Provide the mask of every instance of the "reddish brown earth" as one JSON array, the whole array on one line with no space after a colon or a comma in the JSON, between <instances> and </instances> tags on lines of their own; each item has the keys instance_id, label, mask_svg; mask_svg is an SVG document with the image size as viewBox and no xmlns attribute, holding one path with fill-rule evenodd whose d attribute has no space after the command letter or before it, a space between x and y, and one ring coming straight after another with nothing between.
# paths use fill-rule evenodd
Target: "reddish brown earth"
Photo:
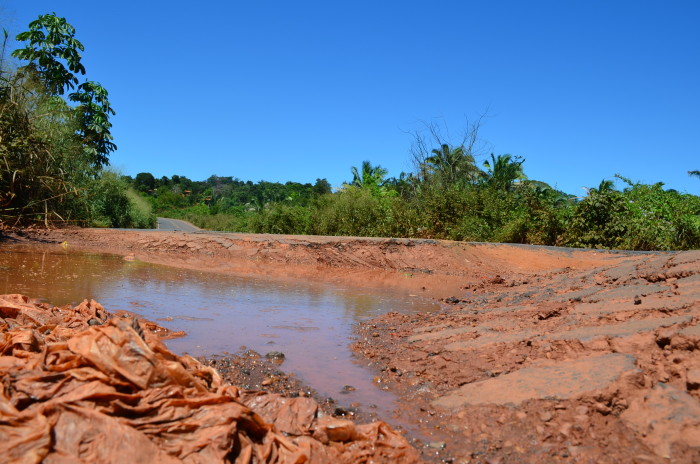
<instances>
[{"instance_id":1,"label":"reddish brown earth","mask_svg":"<svg viewBox=\"0 0 700 464\"><path fill-rule=\"evenodd\" d=\"M401 417L419 427L424 459L449 462L680 462L700 462L700 252L660 253L629 253L419 240L85 230L32 231L6 239L46 243L49 247L64 242L77 249L121 253L127 258L227 273L265 276L274 279L315 279L380 288L400 288L446 301L440 313L416 315L388 314L361 325L355 350L377 369L376 383L394 390L402 399Z\"/></svg>"}]
</instances>

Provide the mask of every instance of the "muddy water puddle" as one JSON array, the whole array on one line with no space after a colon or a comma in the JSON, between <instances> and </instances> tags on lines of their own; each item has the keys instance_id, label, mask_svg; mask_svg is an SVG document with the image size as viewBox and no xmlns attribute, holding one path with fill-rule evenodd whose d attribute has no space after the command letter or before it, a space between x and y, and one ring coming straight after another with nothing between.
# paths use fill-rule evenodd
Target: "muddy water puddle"
<instances>
[{"instance_id":1,"label":"muddy water puddle","mask_svg":"<svg viewBox=\"0 0 700 464\"><path fill-rule=\"evenodd\" d=\"M121 256L79 253L53 249L39 251L35 248L4 246L0 253L0 293L22 293L56 305L77 304L85 298L94 298L110 311L129 310L175 331L184 330L188 336L165 342L174 352L195 355L233 353L249 348L263 354L276 350L286 355L281 370L295 374L321 394L335 398L345 404L357 402L366 407L376 405L376 412L385 417L396 408L394 396L372 383L374 373L356 360L349 349L353 325L361 320L391 311L410 313L435 310L439 307L431 301L393 291L381 292L375 289L350 288L309 281L271 281L181 269L134 261L125 261ZM347 384L356 390L341 394Z\"/></svg>"}]
</instances>

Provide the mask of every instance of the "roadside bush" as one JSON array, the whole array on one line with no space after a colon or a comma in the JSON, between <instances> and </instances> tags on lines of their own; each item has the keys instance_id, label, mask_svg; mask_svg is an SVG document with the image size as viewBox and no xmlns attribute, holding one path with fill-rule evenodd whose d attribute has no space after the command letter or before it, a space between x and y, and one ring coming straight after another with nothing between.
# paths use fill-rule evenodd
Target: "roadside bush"
<instances>
[{"instance_id":1,"label":"roadside bush","mask_svg":"<svg viewBox=\"0 0 700 464\"><path fill-rule=\"evenodd\" d=\"M290 206L277 203L265 208L259 213L250 217L249 226L252 232L259 233L284 234L306 234L308 229L311 213L309 208L300 206Z\"/></svg>"},{"instance_id":2,"label":"roadside bush","mask_svg":"<svg viewBox=\"0 0 700 464\"><path fill-rule=\"evenodd\" d=\"M481 238L472 235L473 230L469 229L463 230L461 227L472 222L469 218L478 217L481 204L478 192L475 188L459 188L455 186L444 188L437 186L430 186L421 191L416 198L416 207L420 214L424 227L424 237L429 238L460 240L480 240Z\"/></svg>"},{"instance_id":3,"label":"roadside bush","mask_svg":"<svg viewBox=\"0 0 700 464\"><path fill-rule=\"evenodd\" d=\"M131 188L127 188L126 193L130 206L129 214L131 221L130 227L147 229L156 227L157 220L150 202L144 198Z\"/></svg>"},{"instance_id":4,"label":"roadside bush","mask_svg":"<svg viewBox=\"0 0 700 464\"><path fill-rule=\"evenodd\" d=\"M155 228L156 218L147 201L137 195L119 175L111 171L103 171L100 177L91 184L87 197L88 207L91 213L91 222L93 226L100 227L135 228Z\"/></svg>"},{"instance_id":5,"label":"roadside bush","mask_svg":"<svg viewBox=\"0 0 700 464\"><path fill-rule=\"evenodd\" d=\"M342 191L334 194L328 194L320 197L315 201L311 212L309 232L316 235L375 236L385 236L390 227L388 226L391 221L391 209L392 197L373 196L369 190L355 187L349 187Z\"/></svg>"},{"instance_id":6,"label":"roadside bush","mask_svg":"<svg viewBox=\"0 0 700 464\"><path fill-rule=\"evenodd\" d=\"M700 247L700 231L697 226L700 212L700 198L690 195L684 195L672 190L668 191L663 190L661 183L651 185L641 184L633 184L629 182L629 187L625 189L624 195L628 203L627 229L628 233L623 244L624 248L639 250L668 250Z\"/></svg>"},{"instance_id":7,"label":"roadside bush","mask_svg":"<svg viewBox=\"0 0 700 464\"><path fill-rule=\"evenodd\" d=\"M576 205L564 235L564 244L579 247L596 247L641 250L666 250L700 248L700 198L670 190L663 190L663 184L647 184L633 183L627 179L617 176L629 185L622 192L610 189L591 189L588 196Z\"/></svg>"},{"instance_id":8,"label":"roadside bush","mask_svg":"<svg viewBox=\"0 0 700 464\"><path fill-rule=\"evenodd\" d=\"M130 214L129 200L126 194L127 187L114 172L104 172L100 178L92 184L88 198L90 209L92 213L91 217L93 225L99 227L111 227L124 228L129 227L131 220Z\"/></svg>"},{"instance_id":9,"label":"roadside bush","mask_svg":"<svg viewBox=\"0 0 700 464\"><path fill-rule=\"evenodd\" d=\"M567 226L563 242L566 246L597 248L619 248L623 246L627 232L628 203L621 192L605 189L591 189L588 196L577 204Z\"/></svg>"}]
</instances>

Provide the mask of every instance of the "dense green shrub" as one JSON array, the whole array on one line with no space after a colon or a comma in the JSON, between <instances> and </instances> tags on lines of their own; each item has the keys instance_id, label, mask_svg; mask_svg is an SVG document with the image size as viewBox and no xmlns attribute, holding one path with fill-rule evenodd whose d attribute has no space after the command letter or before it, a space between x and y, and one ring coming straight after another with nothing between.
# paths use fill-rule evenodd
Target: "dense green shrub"
<instances>
[{"instance_id":1,"label":"dense green shrub","mask_svg":"<svg viewBox=\"0 0 700 464\"><path fill-rule=\"evenodd\" d=\"M259 233L284 234L306 234L309 227L311 212L309 208L300 206L290 206L282 204L275 204L250 217L249 227L252 232Z\"/></svg>"},{"instance_id":2,"label":"dense green shrub","mask_svg":"<svg viewBox=\"0 0 700 464\"><path fill-rule=\"evenodd\" d=\"M664 190L660 183L650 185L634 183L622 178L629 185L621 192L601 183L601 188L591 190L586 198L576 205L565 234L564 245L575 246L613 248L637 250L666 250L696 248L700 246L700 198L670 190Z\"/></svg>"},{"instance_id":3,"label":"dense green shrub","mask_svg":"<svg viewBox=\"0 0 700 464\"><path fill-rule=\"evenodd\" d=\"M87 197L88 206L92 225L99 227L138 228L155 228L156 218L152 211L151 207L146 200L138 196L118 174L110 171L103 171L101 176L95 181L91 183Z\"/></svg>"},{"instance_id":4,"label":"dense green shrub","mask_svg":"<svg viewBox=\"0 0 700 464\"><path fill-rule=\"evenodd\" d=\"M309 232L318 235L349 236L384 236L392 227L391 207L392 197L373 195L370 190L354 187L347 187L341 192L325 195L317 199L311 210Z\"/></svg>"}]
</instances>

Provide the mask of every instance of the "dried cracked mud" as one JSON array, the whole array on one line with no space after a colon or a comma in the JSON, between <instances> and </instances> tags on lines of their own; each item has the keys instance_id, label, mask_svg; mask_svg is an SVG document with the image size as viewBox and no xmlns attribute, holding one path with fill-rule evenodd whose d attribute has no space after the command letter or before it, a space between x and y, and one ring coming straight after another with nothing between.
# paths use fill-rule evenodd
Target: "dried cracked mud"
<instances>
[{"instance_id":1,"label":"dried cracked mud","mask_svg":"<svg viewBox=\"0 0 700 464\"><path fill-rule=\"evenodd\" d=\"M410 433L426 461L459 463L556 462L586 462L683 463L700 462L700 252L640 253L416 240L223 234L198 234L75 229L25 232L6 236L6 241L24 241L52 246L64 242L79 249L112 252L140 260L234 274L257 275L275 279L314 279L381 288L400 288L443 301L440 312L415 315L388 314L360 324L354 349L358 357L375 368L378 387L392 389L401 399L402 406L393 419L412 424Z\"/></svg>"}]
</instances>

